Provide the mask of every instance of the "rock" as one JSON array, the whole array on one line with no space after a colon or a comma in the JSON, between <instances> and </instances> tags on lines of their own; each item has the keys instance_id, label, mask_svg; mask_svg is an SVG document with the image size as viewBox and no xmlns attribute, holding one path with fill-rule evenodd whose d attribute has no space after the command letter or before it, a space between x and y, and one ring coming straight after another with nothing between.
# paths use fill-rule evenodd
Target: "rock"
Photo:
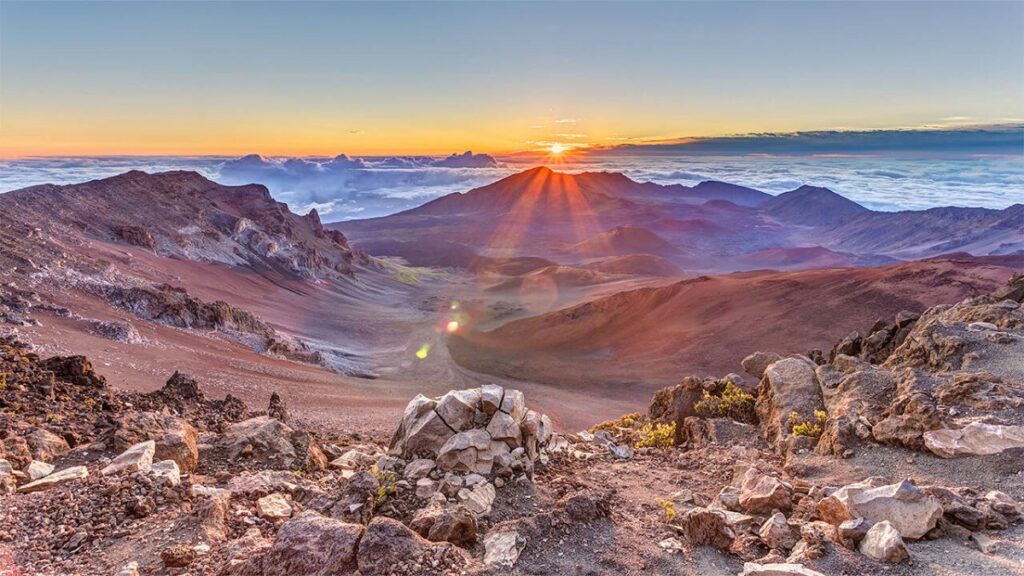
<instances>
[{"instance_id":1,"label":"rock","mask_svg":"<svg viewBox=\"0 0 1024 576\"><path fill-rule=\"evenodd\" d=\"M187 421L177 417L153 412L128 412L118 423L118 428L114 434L114 449L122 451L133 445L146 440L155 441L154 460L174 460L178 465L180 470L187 473L194 471L198 463L198 433ZM192 392L191 387L195 381L177 373L168 382L165 389L173 383L175 392L186 395L201 394L201 392Z\"/></svg>"},{"instance_id":2,"label":"rock","mask_svg":"<svg viewBox=\"0 0 1024 576\"><path fill-rule=\"evenodd\" d=\"M14 470L10 462L5 459L0 458L0 474L11 474Z\"/></svg>"},{"instance_id":3,"label":"rock","mask_svg":"<svg viewBox=\"0 0 1024 576\"><path fill-rule=\"evenodd\" d=\"M405 478L409 480L417 480L426 476L436 468L436 461L429 459L416 459L406 465L404 473Z\"/></svg>"},{"instance_id":4,"label":"rock","mask_svg":"<svg viewBox=\"0 0 1024 576\"><path fill-rule=\"evenodd\" d=\"M487 516L490 512L496 495L496 491L493 485L485 482L474 486L473 488L464 488L458 491L458 499L474 514L478 516Z\"/></svg>"},{"instance_id":5,"label":"rock","mask_svg":"<svg viewBox=\"0 0 1024 576\"><path fill-rule=\"evenodd\" d=\"M429 499L437 492L439 483L427 477L417 479L416 483L415 494L417 498L425 499Z\"/></svg>"},{"instance_id":6,"label":"rock","mask_svg":"<svg viewBox=\"0 0 1024 576\"><path fill-rule=\"evenodd\" d=\"M856 549L865 536L872 525L871 521L863 518L854 518L856 519L847 520L841 523L837 528L837 535L840 541L839 543L848 548L852 549Z\"/></svg>"},{"instance_id":7,"label":"rock","mask_svg":"<svg viewBox=\"0 0 1024 576\"><path fill-rule=\"evenodd\" d=\"M761 474L751 467L744 477L740 487L740 493L738 499L739 507L746 511L753 513L769 513L775 510L788 510L792 508L792 489L787 485L775 477Z\"/></svg>"},{"instance_id":8,"label":"rock","mask_svg":"<svg viewBox=\"0 0 1024 576\"><path fill-rule=\"evenodd\" d=\"M330 516L341 520L363 524L369 521L373 514L380 485L376 476L367 472L360 472L353 475L346 484L338 498L329 510Z\"/></svg>"},{"instance_id":9,"label":"rock","mask_svg":"<svg viewBox=\"0 0 1024 576\"><path fill-rule=\"evenodd\" d=\"M11 435L7 437L3 442L3 452L6 459L17 469L21 469L28 465L34 459L33 455L25 438Z\"/></svg>"},{"instance_id":10,"label":"rock","mask_svg":"<svg viewBox=\"0 0 1024 576\"><path fill-rule=\"evenodd\" d=\"M960 429L943 429L928 431L923 434L925 447L940 457L949 458L960 456L968 456L997 454L1006 450L1016 448L1024 448L1024 426L1014 426L996 425L974 422Z\"/></svg>"},{"instance_id":11,"label":"rock","mask_svg":"<svg viewBox=\"0 0 1024 576\"><path fill-rule=\"evenodd\" d=\"M480 407L481 393L479 389L468 389L464 390L451 390L439 399L434 410L450 428L458 432L473 428L476 421L476 414Z\"/></svg>"},{"instance_id":12,"label":"rock","mask_svg":"<svg viewBox=\"0 0 1024 576\"><path fill-rule=\"evenodd\" d=\"M180 544L166 549L161 552L161 560L166 567L173 568L183 568L188 566L194 562L197 556L195 551L190 545Z\"/></svg>"},{"instance_id":13,"label":"rock","mask_svg":"<svg viewBox=\"0 0 1024 576\"><path fill-rule=\"evenodd\" d=\"M798 535L789 525L785 517L782 513L775 513L767 520L762 525L758 532L759 537L770 549L787 551L793 548L799 539Z\"/></svg>"},{"instance_id":14,"label":"rock","mask_svg":"<svg viewBox=\"0 0 1024 576\"><path fill-rule=\"evenodd\" d=\"M395 519L378 516L369 523L358 546L357 559L359 572L365 576L391 574L395 566L409 562L438 561L433 566L437 573L442 573L451 566L461 566L467 563L465 553L450 544L444 543L432 543L424 539Z\"/></svg>"},{"instance_id":15,"label":"rock","mask_svg":"<svg viewBox=\"0 0 1024 576\"><path fill-rule=\"evenodd\" d=\"M824 410L820 386L816 374L816 365L807 358L800 356L792 356L775 362L766 369L758 391L756 409L761 425L768 439L775 442L777 449L783 449L785 439L790 433L790 414L795 412L800 420L813 420L815 412Z\"/></svg>"},{"instance_id":16,"label":"rock","mask_svg":"<svg viewBox=\"0 0 1024 576\"><path fill-rule=\"evenodd\" d=\"M60 436L41 428L36 428L25 436L25 440L31 452L33 459L48 463L59 457L68 453L70 448L66 440Z\"/></svg>"},{"instance_id":17,"label":"rock","mask_svg":"<svg viewBox=\"0 0 1024 576\"><path fill-rule=\"evenodd\" d=\"M697 507L684 513L679 523L682 528L686 540L691 546L708 545L724 550L729 548L736 536L734 532L728 523L726 513L720 510Z\"/></svg>"},{"instance_id":18,"label":"rock","mask_svg":"<svg viewBox=\"0 0 1024 576\"><path fill-rule=\"evenodd\" d=\"M739 576L826 576L820 572L807 568L800 564L790 563L774 563L758 564L747 562Z\"/></svg>"},{"instance_id":19,"label":"rock","mask_svg":"<svg viewBox=\"0 0 1024 576\"><path fill-rule=\"evenodd\" d=\"M511 416L514 420L518 421L522 420L526 413L525 398L521 391L513 389L505 389L501 405L499 409L503 412Z\"/></svg>"},{"instance_id":20,"label":"rock","mask_svg":"<svg viewBox=\"0 0 1024 576\"><path fill-rule=\"evenodd\" d=\"M429 540L437 542L446 541L459 546L470 546L476 543L477 537L477 523L476 516L463 505L449 505L445 500L440 501L433 501L426 507L417 512L410 524L412 529Z\"/></svg>"},{"instance_id":21,"label":"rock","mask_svg":"<svg viewBox=\"0 0 1024 576\"><path fill-rule=\"evenodd\" d=\"M986 554L991 554L998 550L999 542L979 532L975 532L971 534L970 539L980 551Z\"/></svg>"},{"instance_id":22,"label":"rock","mask_svg":"<svg viewBox=\"0 0 1024 576\"><path fill-rule=\"evenodd\" d=\"M109 475L124 472L133 472L143 470L147 470L151 467L155 451L155 441L149 440L134 445L130 447L112 461L109 465L102 469L101 475Z\"/></svg>"},{"instance_id":23,"label":"rock","mask_svg":"<svg viewBox=\"0 0 1024 576\"><path fill-rule=\"evenodd\" d=\"M30 482L32 481L38 480L52 473L54 469L54 465L37 460L33 460L24 470Z\"/></svg>"},{"instance_id":24,"label":"rock","mask_svg":"<svg viewBox=\"0 0 1024 576\"><path fill-rule=\"evenodd\" d=\"M993 511L1003 515L1012 520L1016 520L1024 514L1021 507L1008 495L1000 491L994 490L986 493L983 497Z\"/></svg>"},{"instance_id":25,"label":"rock","mask_svg":"<svg viewBox=\"0 0 1024 576\"><path fill-rule=\"evenodd\" d=\"M135 560L124 565L114 576L140 576L139 569L139 564Z\"/></svg>"},{"instance_id":26,"label":"rock","mask_svg":"<svg viewBox=\"0 0 1024 576\"><path fill-rule=\"evenodd\" d=\"M480 387L481 397L481 410L490 416L499 410L505 392L501 386L492 384L484 384Z\"/></svg>"},{"instance_id":27,"label":"rock","mask_svg":"<svg viewBox=\"0 0 1024 576\"><path fill-rule=\"evenodd\" d=\"M892 563L898 563L908 559L910 555L897 529L888 521L882 521L873 525L868 531L860 545L859 550L865 555L875 560Z\"/></svg>"},{"instance_id":28,"label":"rock","mask_svg":"<svg viewBox=\"0 0 1024 576\"><path fill-rule=\"evenodd\" d=\"M754 425L735 421L731 418L705 418L693 416L684 419L682 437L683 441L695 449L714 444L722 446L748 446L757 441L758 431Z\"/></svg>"},{"instance_id":29,"label":"rock","mask_svg":"<svg viewBox=\"0 0 1024 576\"><path fill-rule=\"evenodd\" d=\"M326 458L315 444L307 433L295 431L279 420L266 416L260 416L232 424L224 433L218 443L219 447L225 451L228 457L233 460L243 458L252 459L272 469L290 469L301 468L308 471L321 469L326 466Z\"/></svg>"},{"instance_id":30,"label":"rock","mask_svg":"<svg viewBox=\"0 0 1024 576\"><path fill-rule=\"evenodd\" d=\"M921 538L936 525L943 512L942 506L935 498L926 494L907 481L903 481L896 484L877 486L877 482L870 480L842 487L818 503L818 512L825 521L837 526L849 519L864 518L874 523L889 521L902 536L913 539Z\"/></svg>"},{"instance_id":31,"label":"rock","mask_svg":"<svg viewBox=\"0 0 1024 576\"><path fill-rule=\"evenodd\" d=\"M19 487L18 491L22 493L29 493L47 489L52 487L57 486L76 480L83 479L89 476L88 469L84 466L75 466L53 473L52 473L38 480L23 485Z\"/></svg>"},{"instance_id":32,"label":"rock","mask_svg":"<svg viewBox=\"0 0 1024 576\"><path fill-rule=\"evenodd\" d=\"M759 380L763 377L764 373L768 366L777 361L783 358L779 355L774 353L757 351L751 354L746 357L741 361L741 365L744 371L753 376Z\"/></svg>"},{"instance_id":33,"label":"rock","mask_svg":"<svg viewBox=\"0 0 1024 576\"><path fill-rule=\"evenodd\" d=\"M724 486L721 490L718 496L719 501L725 509L736 511L741 509L739 501L740 489L733 486Z\"/></svg>"},{"instance_id":34,"label":"rock","mask_svg":"<svg viewBox=\"0 0 1024 576\"><path fill-rule=\"evenodd\" d=\"M491 438L486 431L479 429L473 429L464 432L460 432L450 437L440 449L437 458L437 464L440 469L446 471L460 471L477 472L489 475L494 459L481 459L481 451L489 455Z\"/></svg>"},{"instance_id":35,"label":"rock","mask_svg":"<svg viewBox=\"0 0 1024 576\"><path fill-rule=\"evenodd\" d=\"M267 412L268 416L276 419L284 423L288 422L288 413L286 405L277 392L275 390L271 395Z\"/></svg>"},{"instance_id":36,"label":"rock","mask_svg":"<svg viewBox=\"0 0 1024 576\"><path fill-rule=\"evenodd\" d=\"M150 474L159 479L163 480L168 485L177 487L180 483L180 469L177 463L173 460L163 460L152 464L149 470Z\"/></svg>"},{"instance_id":37,"label":"rock","mask_svg":"<svg viewBox=\"0 0 1024 576\"><path fill-rule=\"evenodd\" d=\"M262 558L257 571L250 574L264 576L317 576L354 574L357 566L357 549L364 532L364 526L343 522L322 516L312 511L306 511L283 523L280 528L274 543Z\"/></svg>"},{"instance_id":38,"label":"rock","mask_svg":"<svg viewBox=\"0 0 1024 576\"><path fill-rule=\"evenodd\" d=\"M167 380L160 391L162 396L166 398L172 398L180 401L201 402L205 400L205 396L195 378L187 374L175 371L173 375Z\"/></svg>"},{"instance_id":39,"label":"rock","mask_svg":"<svg viewBox=\"0 0 1024 576\"><path fill-rule=\"evenodd\" d=\"M493 440L510 440L516 446L521 445L522 437L519 424L509 415L502 412L496 412L492 417L486 428L487 432Z\"/></svg>"},{"instance_id":40,"label":"rock","mask_svg":"<svg viewBox=\"0 0 1024 576\"><path fill-rule=\"evenodd\" d=\"M273 521L290 518L292 514L292 508L286 497L283 494L275 492L257 500L256 506L257 514L262 518Z\"/></svg>"},{"instance_id":41,"label":"rock","mask_svg":"<svg viewBox=\"0 0 1024 576\"><path fill-rule=\"evenodd\" d=\"M511 568L517 561L526 544L526 539L517 532L510 530L489 532L484 539L484 565L489 566Z\"/></svg>"},{"instance_id":42,"label":"rock","mask_svg":"<svg viewBox=\"0 0 1024 576\"><path fill-rule=\"evenodd\" d=\"M618 459L628 460L634 457L634 451L633 447L626 444L619 445L619 444L610 443L607 446L609 452Z\"/></svg>"}]
</instances>

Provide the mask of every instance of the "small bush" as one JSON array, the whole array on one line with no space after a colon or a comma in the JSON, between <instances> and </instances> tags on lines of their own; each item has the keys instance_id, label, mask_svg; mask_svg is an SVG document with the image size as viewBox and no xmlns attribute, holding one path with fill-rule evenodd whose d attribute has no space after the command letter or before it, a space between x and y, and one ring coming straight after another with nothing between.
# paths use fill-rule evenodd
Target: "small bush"
<instances>
[{"instance_id":1,"label":"small bush","mask_svg":"<svg viewBox=\"0 0 1024 576\"><path fill-rule=\"evenodd\" d=\"M391 472L377 472L377 477L379 485L376 492L376 504L381 504L390 496L396 493L397 489L397 477L395 473ZM377 469L375 465L373 469Z\"/></svg>"},{"instance_id":2,"label":"small bush","mask_svg":"<svg viewBox=\"0 0 1024 576\"><path fill-rule=\"evenodd\" d=\"M661 507L665 514L665 523L671 523L677 515L674 504L671 500L664 499L660 499L657 503Z\"/></svg>"},{"instance_id":3,"label":"small bush","mask_svg":"<svg viewBox=\"0 0 1024 576\"><path fill-rule=\"evenodd\" d=\"M676 429L676 425L674 422L669 424L644 424L638 432L638 438L634 445L636 449L649 447L658 448L665 448L674 446L674 441Z\"/></svg>"},{"instance_id":4,"label":"small bush","mask_svg":"<svg viewBox=\"0 0 1024 576\"><path fill-rule=\"evenodd\" d=\"M698 415L705 418L722 417L727 417L740 422L755 423L756 419L755 405L756 401L753 395L747 393L735 386L732 382L728 382L720 396L712 395L705 389L702 399L694 404L694 409Z\"/></svg>"},{"instance_id":5,"label":"small bush","mask_svg":"<svg viewBox=\"0 0 1024 576\"><path fill-rule=\"evenodd\" d=\"M825 423L827 419L827 412L820 410L816 410L813 415L813 420L801 420L799 414L795 412L791 412L788 416L788 420L791 434L798 436L818 437L822 434Z\"/></svg>"},{"instance_id":6,"label":"small bush","mask_svg":"<svg viewBox=\"0 0 1024 576\"><path fill-rule=\"evenodd\" d=\"M600 430L604 430L608 432L617 432L623 429L633 429L642 417L640 413L632 413L623 416L617 419L605 421L593 426L590 430L591 434Z\"/></svg>"}]
</instances>

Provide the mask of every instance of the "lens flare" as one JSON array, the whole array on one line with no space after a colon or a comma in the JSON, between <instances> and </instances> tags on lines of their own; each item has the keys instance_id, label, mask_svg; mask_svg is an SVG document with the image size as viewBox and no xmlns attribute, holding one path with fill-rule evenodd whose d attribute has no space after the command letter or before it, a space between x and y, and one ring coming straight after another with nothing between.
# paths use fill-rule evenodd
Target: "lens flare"
<instances>
[{"instance_id":1,"label":"lens flare","mask_svg":"<svg viewBox=\"0 0 1024 576\"><path fill-rule=\"evenodd\" d=\"M456 320L452 320L447 323L446 328L447 332L451 333L455 333L460 327L460 323Z\"/></svg>"},{"instance_id":2,"label":"lens flare","mask_svg":"<svg viewBox=\"0 0 1024 576\"><path fill-rule=\"evenodd\" d=\"M416 351L415 356L419 359L424 359L428 356L430 348L430 344L424 344Z\"/></svg>"}]
</instances>

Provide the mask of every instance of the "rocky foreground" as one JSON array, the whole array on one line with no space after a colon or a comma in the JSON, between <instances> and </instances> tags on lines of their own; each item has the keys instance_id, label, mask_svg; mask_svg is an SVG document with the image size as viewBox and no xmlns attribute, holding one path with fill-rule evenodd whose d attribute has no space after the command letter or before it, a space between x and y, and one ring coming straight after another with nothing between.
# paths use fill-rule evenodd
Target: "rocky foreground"
<instances>
[{"instance_id":1,"label":"rocky foreground","mask_svg":"<svg viewBox=\"0 0 1024 576\"><path fill-rule=\"evenodd\" d=\"M349 431L304 427L276 393L265 411L253 411L237 398L210 399L190 376L176 372L158 392L141 393L112 390L84 356L40 358L13 335L0 340L0 574L184 574L267 575L500 574L1021 574L1024 560L1024 458L1024 276L994 294L877 322L866 335L851 334L830 351L783 357L762 351L742 362L750 377L690 378L657 393L649 409L573 434L558 434L547 417L529 409L522 392L493 385L411 400L390 441Z\"/></svg>"}]
</instances>

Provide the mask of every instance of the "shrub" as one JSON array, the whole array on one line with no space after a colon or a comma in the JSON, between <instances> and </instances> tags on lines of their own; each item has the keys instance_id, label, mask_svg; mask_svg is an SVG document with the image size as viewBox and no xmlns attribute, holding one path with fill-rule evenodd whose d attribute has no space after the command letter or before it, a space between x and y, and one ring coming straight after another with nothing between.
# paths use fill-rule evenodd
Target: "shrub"
<instances>
[{"instance_id":1,"label":"shrub","mask_svg":"<svg viewBox=\"0 0 1024 576\"><path fill-rule=\"evenodd\" d=\"M642 417L640 413L632 413L623 416L617 419L602 422L592 427L589 432L593 433L599 430L604 430L610 432L616 432L625 429L631 429L635 427L638 422Z\"/></svg>"},{"instance_id":2,"label":"shrub","mask_svg":"<svg viewBox=\"0 0 1024 576\"><path fill-rule=\"evenodd\" d=\"M755 406L756 402L754 396L736 387L732 382L728 382L720 396L710 394L706 389L703 393L703 398L694 404L694 409L698 415L705 418L720 417L728 417L740 422L755 423L756 419Z\"/></svg>"},{"instance_id":3,"label":"shrub","mask_svg":"<svg viewBox=\"0 0 1024 576\"><path fill-rule=\"evenodd\" d=\"M827 419L827 413L822 410L816 410L813 415L813 420L801 420L798 412L792 412L787 416L791 434L798 436L818 437L822 434L825 423Z\"/></svg>"},{"instance_id":4,"label":"shrub","mask_svg":"<svg viewBox=\"0 0 1024 576\"><path fill-rule=\"evenodd\" d=\"M665 523L670 523L675 519L676 515L674 504L671 500L663 499L657 500L657 504L661 507L665 514Z\"/></svg>"},{"instance_id":5,"label":"shrub","mask_svg":"<svg viewBox=\"0 0 1024 576\"><path fill-rule=\"evenodd\" d=\"M376 474L379 485L376 492L376 504L382 504L386 499L397 491L397 477L395 473L391 472L377 472ZM376 465L372 468L376 469Z\"/></svg>"},{"instance_id":6,"label":"shrub","mask_svg":"<svg viewBox=\"0 0 1024 576\"><path fill-rule=\"evenodd\" d=\"M674 422L669 424L644 424L638 432L638 438L634 445L636 449L649 447L658 448L665 448L673 446L675 442L676 425Z\"/></svg>"}]
</instances>

